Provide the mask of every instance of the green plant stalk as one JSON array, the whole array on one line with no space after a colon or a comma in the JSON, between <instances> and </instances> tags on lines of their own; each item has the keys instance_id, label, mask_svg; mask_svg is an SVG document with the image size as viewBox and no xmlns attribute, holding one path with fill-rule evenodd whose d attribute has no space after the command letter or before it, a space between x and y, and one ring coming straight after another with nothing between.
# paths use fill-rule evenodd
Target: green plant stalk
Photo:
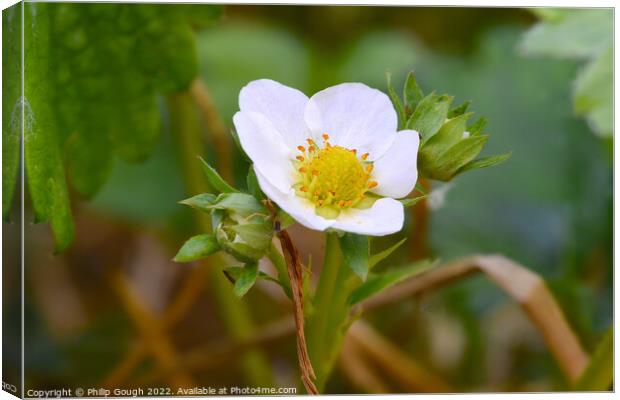
<instances>
[{"instance_id":1,"label":"green plant stalk","mask_svg":"<svg viewBox=\"0 0 620 400\"><path fill-rule=\"evenodd\" d=\"M318 283L314 298L314 308L308 322L308 341L310 358L317 376L316 385L319 391L322 392L333 367L342 345L342 339L347 328L350 309L347 303L347 299L359 279L355 276L353 272L344 262L337 235L329 232L326 236L326 247L324 263Z\"/></svg>"},{"instance_id":2,"label":"green plant stalk","mask_svg":"<svg viewBox=\"0 0 620 400\"><path fill-rule=\"evenodd\" d=\"M177 135L183 170L187 188L190 195L209 191L197 157L204 153L203 149L204 145L201 136L201 130L197 117L195 106L191 95L186 92L168 95L167 101L170 117L171 131ZM229 283L222 276L220 269L215 265L224 265L224 260L217 255L207 258L209 275L209 281L222 318L230 336L236 340L247 340L254 334L254 327L248 311L244 303L235 297ZM263 353L257 350L253 350L246 353L241 360L243 371L251 385L261 386L268 385L273 382L270 365ZM195 212L199 229L203 232L211 232L212 228L210 219L205 213Z\"/></svg>"}]
</instances>

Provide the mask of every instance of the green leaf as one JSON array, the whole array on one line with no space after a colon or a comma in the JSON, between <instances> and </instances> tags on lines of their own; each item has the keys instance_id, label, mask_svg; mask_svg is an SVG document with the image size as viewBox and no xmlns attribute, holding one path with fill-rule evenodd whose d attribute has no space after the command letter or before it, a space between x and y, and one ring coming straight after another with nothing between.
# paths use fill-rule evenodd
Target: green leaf
<instances>
[{"instance_id":1,"label":"green leaf","mask_svg":"<svg viewBox=\"0 0 620 400\"><path fill-rule=\"evenodd\" d=\"M565 8L546 15L552 17L537 24L524 35L520 47L521 51L528 55L546 55L564 58L587 58L598 54L613 42L613 9L591 9Z\"/></svg>"},{"instance_id":2,"label":"green leaf","mask_svg":"<svg viewBox=\"0 0 620 400\"><path fill-rule=\"evenodd\" d=\"M186 262L193 261L205 258L221 249L215 237L209 234L201 234L192 237L185 242L173 259L176 262Z\"/></svg>"},{"instance_id":3,"label":"green leaf","mask_svg":"<svg viewBox=\"0 0 620 400\"><path fill-rule=\"evenodd\" d=\"M610 46L586 66L578 75L575 82L574 103L575 112L581 115L585 115L593 131L598 135L604 137L611 137L613 133L613 48Z\"/></svg>"},{"instance_id":4,"label":"green leaf","mask_svg":"<svg viewBox=\"0 0 620 400\"><path fill-rule=\"evenodd\" d=\"M508 152L498 155L485 157L471 161L459 169L458 173L461 173L470 170L484 168L493 166L498 165L504 162L510 158L513 152Z\"/></svg>"},{"instance_id":5,"label":"green leaf","mask_svg":"<svg viewBox=\"0 0 620 400\"><path fill-rule=\"evenodd\" d=\"M388 71L386 74L388 94L393 104L397 114L398 120L398 124L399 130L403 128L406 121L406 116L404 108L402 103L391 82L391 75Z\"/></svg>"},{"instance_id":6,"label":"green leaf","mask_svg":"<svg viewBox=\"0 0 620 400\"><path fill-rule=\"evenodd\" d=\"M340 239L340 246L346 262L351 269L363 280L366 280L369 269L369 240L367 236L349 233L345 233Z\"/></svg>"},{"instance_id":7,"label":"green leaf","mask_svg":"<svg viewBox=\"0 0 620 400\"><path fill-rule=\"evenodd\" d=\"M434 135L438 132L446 120L449 108L453 98L445 95L439 96L433 92L422 99L416 108L409 120L407 121L406 128L415 130L421 135L423 144Z\"/></svg>"},{"instance_id":8,"label":"green leaf","mask_svg":"<svg viewBox=\"0 0 620 400\"><path fill-rule=\"evenodd\" d=\"M588 365L576 384L574 390L581 391L608 391L612 387L614 366L613 326L611 326L605 334L603 338L598 345Z\"/></svg>"},{"instance_id":9,"label":"green leaf","mask_svg":"<svg viewBox=\"0 0 620 400\"><path fill-rule=\"evenodd\" d=\"M257 199L263 200L265 197L260 188L254 168L250 165L246 179L247 184L248 192Z\"/></svg>"},{"instance_id":10,"label":"green leaf","mask_svg":"<svg viewBox=\"0 0 620 400\"><path fill-rule=\"evenodd\" d=\"M200 25L196 21L216 18L217 13L209 14L211 6L182 7L163 5L47 3L24 3L25 19L24 33L25 73L24 89L26 122L24 128L24 148L26 173L36 221L50 221L56 239L57 251L65 248L74 236L66 180L67 176L75 191L84 197L92 197L104 185L110 173L114 156L119 156L129 162L145 161L158 143L161 124L159 97L163 94L187 88L197 73L197 55L192 27ZM14 182L14 134L6 129L11 120L10 115L3 127L6 160L3 164L3 216L7 214ZM17 103L11 86L4 85L3 115L11 113ZM20 57L6 57L6 75ZM21 13L6 12L4 19L21 19ZM5 31L10 32L16 24L7 20ZM10 51L10 46L3 46L3 52ZM12 102L10 112L7 103Z\"/></svg>"},{"instance_id":11,"label":"green leaf","mask_svg":"<svg viewBox=\"0 0 620 400\"><path fill-rule=\"evenodd\" d=\"M377 274L373 274L369 276L368 280L352 292L348 299L348 305L354 305L394 285L428 270L437 264L427 260L423 260L401 268L393 269Z\"/></svg>"},{"instance_id":12,"label":"green leaf","mask_svg":"<svg viewBox=\"0 0 620 400\"><path fill-rule=\"evenodd\" d=\"M416 109L418 104L424 98L423 92L417 83L414 72L412 70L407 76L404 87L403 94L404 101L405 105L405 110L406 116L410 114Z\"/></svg>"},{"instance_id":13,"label":"green leaf","mask_svg":"<svg viewBox=\"0 0 620 400\"><path fill-rule=\"evenodd\" d=\"M389 256L397 249L403 244L404 244L407 238L403 238L398 242L390 247L378 253L371 256L369 260L369 269L371 269L380 262Z\"/></svg>"},{"instance_id":14,"label":"green leaf","mask_svg":"<svg viewBox=\"0 0 620 400\"><path fill-rule=\"evenodd\" d=\"M18 3L4 10L2 14L2 52L3 56L2 81L3 88L2 113L2 208L3 220L7 221L16 186L19 168L21 133L21 82L22 78L21 59L21 15L22 3Z\"/></svg>"},{"instance_id":15,"label":"green leaf","mask_svg":"<svg viewBox=\"0 0 620 400\"><path fill-rule=\"evenodd\" d=\"M215 195L208 193L203 193L181 201L178 203L184 204L201 211L210 212L212 211L212 207L215 202L217 197Z\"/></svg>"},{"instance_id":16,"label":"green leaf","mask_svg":"<svg viewBox=\"0 0 620 400\"><path fill-rule=\"evenodd\" d=\"M408 207L412 206L416 204L420 201L428 197L428 195L421 195L423 196L417 196L419 197L401 199L399 200L403 205L404 207Z\"/></svg>"},{"instance_id":17,"label":"green leaf","mask_svg":"<svg viewBox=\"0 0 620 400\"><path fill-rule=\"evenodd\" d=\"M211 187L218 192L222 193L226 193L239 192L231 186L218 174L216 170L212 167L201 157L199 157L202 163L204 172Z\"/></svg>"},{"instance_id":18,"label":"green leaf","mask_svg":"<svg viewBox=\"0 0 620 400\"><path fill-rule=\"evenodd\" d=\"M40 222L49 221L54 234L57 252L63 251L73 239L74 227L69 204L69 199L61 153L57 138L58 134L54 111L49 100L49 94L54 92L53 83L49 76L51 51L49 32L51 19L50 4L26 3L24 11L25 78L24 85L25 102L24 107L24 140L25 162L28 179L29 191L35 214L35 221Z\"/></svg>"},{"instance_id":19,"label":"green leaf","mask_svg":"<svg viewBox=\"0 0 620 400\"><path fill-rule=\"evenodd\" d=\"M240 298L244 296L255 283L258 277L258 263L254 262L245 265L242 270L235 282L233 290L235 295Z\"/></svg>"}]
</instances>

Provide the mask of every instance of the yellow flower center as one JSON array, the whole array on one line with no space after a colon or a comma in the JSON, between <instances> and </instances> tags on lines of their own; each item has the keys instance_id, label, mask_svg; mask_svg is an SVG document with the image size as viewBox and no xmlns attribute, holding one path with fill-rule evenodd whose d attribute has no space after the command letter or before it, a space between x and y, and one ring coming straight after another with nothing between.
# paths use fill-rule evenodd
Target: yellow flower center
<instances>
[{"instance_id":1,"label":"yellow flower center","mask_svg":"<svg viewBox=\"0 0 620 400\"><path fill-rule=\"evenodd\" d=\"M329 144L329 135L323 134L323 144L320 148L312 139L307 139L308 147L298 146L301 155L297 156L296 168L299 173L299 180L295 186L297 195L306 198L315 204L317 213L324 216L335 218L341 209L354 207L362 201L366 192L378 184L370 179L373 168L372 162L367 162L368 152L358 157L356 150Z\"/></svg>"}]
</instances>

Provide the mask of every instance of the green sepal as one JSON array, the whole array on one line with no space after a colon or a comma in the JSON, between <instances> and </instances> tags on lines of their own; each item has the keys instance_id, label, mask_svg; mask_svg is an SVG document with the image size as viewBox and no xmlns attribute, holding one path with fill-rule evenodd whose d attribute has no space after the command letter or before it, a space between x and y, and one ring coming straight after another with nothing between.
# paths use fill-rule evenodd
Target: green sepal
<instances>
[{"instance_id":1,"label":"green sepal","mask_svg":"<svg viewBox=\"0 0 620 400\"><path fill-rule=\"evenodd\" d=\"M215 190L220 193L233 193L238 191L227 183L217 172L214 168L209 165L202 157L199 157L200 161L202 162L203 170L211 187Z\"/></svg>"},{"instance_id":2,"label":"green sepal","mask_svg":"<svg viewBox=\"0 0 620 400\"><path fill-rule=\"evenodd\" d=\"M393 269L377 274L371 274L367 281L353 291L348 298L348 304L352 306L394 285L428 270L437 264L426 260L422 260L401 268Z\"/></svg>"},{"instance_id":3,"label":"green sepal","mask_svg":"<svg viewBox=\"0 0 620 400\"><path fill-rule=\"evenodd\" d=\"M235 241L234 238L229 237L229 234L221 224L216 230L216 238L218 243L224 251L230 254L238 260L245 263L255 262L262 258L265 254L265 250L255 248L246 243ZM231 231L230 235L235 235L235 233Z\"/></svg>"},{"instance_id":4,"label":"green sepal","mask_svg":"<svg viewBox=\"0 0 620 400\"><path fill-rule=\"evenodd\" d=\"M244 296L255 283L259 275L258 262L249 262L243 267L235 270L231 273L231 268L226 269L227 272L236 275L233 291L236 296L240 298Z\"/></svg>"},{"instance_id":5,"label":"green sepal","mask_svg":"<svg viewBox=\"0 0 620 400\"><path fill-rule=\"evenodd\" d=\"M399 130L403 129L407 120L406 117L405 110L402 103L391 82L391 74L388 72L386 72L387 88L389 96L393 104L397 114L398 120L398 126Z\"/></svg>"},{"instance_id":6,"label":"green sepal","mask_svg":"<svg viewBox=\"0 0 620 400\"><path fill-rule=\"evenodd\" d=\"M408 73L405 83L403 91L403 95L405 107L405 114L410 115L417 107L419 103L424 97L423 92L417 83L414 72L412 71Z\"/></svg>"},{"instance_id":7,"label":"green sepal","mask_svg":"<svg viewBox=\"0 0 620 400\"><path fill-rule=\"evenodd\" d=\"M403 238L398 242L390 247L378 253L371 256L369 260L369 268L372 269L376 265L383 260L388 257L403 244L404 244L407 238Z\"/></svg>"},{"instance_id":8,"label":"green sepal","mask_svg":"<svg viewBox=\"0 0 620 400\"><path fill-rule=\"evenodd\" d=\"M450 110L448 114L448 118L451 119L461 115L465 113L468 109L472 102L468 100L463 103L457 107Z\"/></svg>"},{"instance_id":9,"label":"green sepal","mask_svg":"<svg viewBox=\"0 0 620 400\"><path fill-rule=\"evenodd\" d=\"M487 119L485 117L481 117L472 124L472 125L468 126L466 130L469 132L470 136L476 136L482 134L484 129L485 128L487 123Z\"/></svg>"},{"instance_id":10,"label":"green sepal","mask_svg":"<svg viewBox=\"0 0 620 400\"><path fill-rule=\"evenodd\" d=\"M440 96L433 92L421 100L413 113L407 122L406 128L417 131L421 135L422 143L427 141L438 132L446 120L450 105L453 99L452 97L445 95Z\"/></svg>"},{"instance_id":11,"label":"green sepal","mask_svg":"<svg viewBox=\"0 0 620 400\"><path fill-rule=\"evenodd\" d=\"M242 193L221 193L211 205L205 205L205 208L213 210L215 209L229 211L227 212L232 213L242 218L246 218L255 215L261 215L266 217L269 215L267 210L263 205L263 204L250 194Z\"/></svg>"},{"instance_id":12,"label":"green sepal","mask_svg":"<svg viewBox=\"0 0 620 400\"><path fill-rule=\"evenodd\" d=\"M411 198L400 199L397 201L400 201L403 205L404 207L408 207L413 206L419 202L420 201L428 197L428 195L422 195L417 197Z\"/></svg>"},{"instance_id":13,"label":"green sepal","mask_svg":"<svg viewBox=\"0 0 620 400\"><path fill-rule=\"evenodd\" d=\"M201 234L192 237L185 242L173 259L176 262L189 262L205 258L221 249L215 237L210 234Z\"/></svg>"},{"instance_id":14,"label":"green sepal","mask_svg":"<svg viewBox=\"0 0 620 400\"><path fill-rule=\"evenodd\" d=\"M249 168L248 173L246 177L246 181L248 193L255 197L257 199L261 200L266 198L260 188L254 167L252 164Z\"/></svg>"},{"instance_id":15,"label":"green sepal","mask_svg":"<svg viewBox=\"0 0 620 400\"><path fill-rule=\"evenodd\" d=\"M254 222L241 224L231 225L230 229L241 237L244 242L256 249L267 249L271 242L273 235L273 231L271 223L267 220L264 222Z\"/></svg>"},{"instance_id":16,"label":"green sepal","mask_svg":"<svg viewBox=\"0 0 620 400\"><path fill-rule=\"evenodd\" d=\"M473 160L466 164L458 170L459 174L467 171L477 169L489 167L494 166L501 164L506 161L512 156L512 152L508 152L498 155L490 156L477 159Z\"/></svg>"},{"instance_id":17,"label":"green sepal","mask_svg":"<svg viewBox=\"0 0 620 400\"><path fill-rule=\"evenodd\" d=\"M348 233L344 233L342 237L339 238L341 249L347 265L365 282L369 269L369 260L370 256L369 251L369 240L367 236Z\"/></svg>"},{"instance_id":18,"label":"green sepal","mask_svg":"<svg viewBox=\"0 0 620 400\"><path fill-rule=\"evenodd\" d=\"M178 202L181 204L187 205L193 208L201 211L210 212L212 211L212 207L211 207L216 200L217 196L210 193L203 193Z\"/></svg>"}]
</instances>

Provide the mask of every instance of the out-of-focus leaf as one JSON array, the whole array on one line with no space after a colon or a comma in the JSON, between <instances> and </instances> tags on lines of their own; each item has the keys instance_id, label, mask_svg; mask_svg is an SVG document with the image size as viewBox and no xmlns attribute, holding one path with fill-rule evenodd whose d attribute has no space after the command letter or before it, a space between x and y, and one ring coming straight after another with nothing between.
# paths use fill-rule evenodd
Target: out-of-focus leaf
<instances>
[{"instance_id":1,"label":"out-of-focus leaf","mask_svg":"<svg viewBox=\"0 0 620 400\"><path fill-rule=\"evenodd\" d=\"M212 167L201 157L200 159L202 163L203 169L204 172L211 187L215 190L220 193L226 193L239 192L231 186L220 176L216 170Z\"/></svg>"},{"instance_id":2,"label":"out-of-focus leaf","mask_svg":"<svg viewBox=\"0 0 620 400\"><path fill-rule=\"evenodd\" d=\"M51 47L49 31L52 15L49 4L35 3L24 4L24 46L25 58L24 105L24 135L25 157L29 191L37 222L50 222L55 239L56 251L63 251L73 239L74 229L70 208L62 157L58 141L58 129L49 95L54 93L55 88L48 74L50 69Z\"/></svg>"},{"instance_id":3,"label":"out-of-focus leaf","mask_svg":"<svg viewBox=\"0 0 620 400\"><path fill-rule=\"evenodd\" d=\"M613 133L613 49L610 45L602 54L589 63L578 75L575 82L574 104L575 112L585 115L593 131L599 135L605 137L611 137Z\"/></svg>"},{"instance_id":4,"label":"out-of-focus leaf","mask_svg":"<svg viewBox=\"0 0 620 400\"><path fill-rule=\"evenodd\" d=\"M363 280L366 280L369 269L369 260L370 256L369 251L369 241L368 236L349 233L345 233L340 239L340 246L346 262L351 269Z\"/></svg>"},{"instance_id":5,"label":"out-of-focus leaf","mask_svg":"<svg viewBox=\"0 0 620 400\"><path fill-rule=\"evenodd\" d=\"M21 133L21 82L22 78L21 61L21 12L23 3L19 3L2 11L2 52L3 56L2 77L3 94L2 109L2 212L4 221L8 220L8 215L14 194L19 168Z\"/></svg>"},{"instance_id":6,"label":"out-of-focus leaf","mask_svg":"<svg viewBox=\"0 0 620 400\"><path fill-rule=\"evenodd\" d=\"M177 262L186 262L193 261L205 258L221 249L215 237L209 234L201 234L192 237L186 241L175 256L173 260Z\"/></svg>"},{"instance_id":7,"label":"out-of-focus leaf","mask_svg":"<svg viewBox=\"0 0 620 400\"><path fill-rule=\"evenodd\" d=\"M555 57L590 60L588 64L578 75L575 83L574 104L575 111L579 114L585 116L593 131L601 137L610 137L613 133L613 71L613 9L566 9L552 9L548 12L537 13L543 20L525 34L520 46L524 53L530 55L543 55Z\"/></svg>"},{"instance_id":8,"label":"out-of-focus leaf","mask_svg":"<svg viewBox=\"0 0 620 400\"><path fill-rule=\"evenodd\" d=\"M400 247L408 238L403 238L395 244L388 248L380 252L370 256L369 263L369 269L371 269L380 262L391 255L394 251Z\"/></svg>"},{"instance_id":9,"label":"out-of-focus leaf","mask_svg":"<svg viewBox=\"0 0 620 400\"><path fill-rule=\"evenodd\" d=\"M609 391L613 383L614 360L613 331L613 325L607 331L598 345L588 365L582 375L577 382L575 386L575 390L582 391Z\"/></svg>"},{"instance_id":10,"label":"out-of-focus leaf","mask_svg":"<svg viewBox=\"0 0 620 400\"><path fill-rule=\"evenodd\" d=\"M225 275L233 281L233 283L237 281L245 272L245 267L229 267L224 270ZM257 279L261 279L273 282L283 287L281 282L279 280L264 272L259 270L258 273ZM288 289L290 292L290 287Z\"/></svg>"},{"instance_id":11,"label":"out-of-focus leaf","mask_svg":"<svg viewBox=\"0 0 620 400\"><path fill-rule=\"evenodd\" d=\"M348 299L348 303L352 305L356 304L379 292L416 275L426 271L436 265L436 264L427 260L423 260L411 264L407 266L393 269L380 273L370 275L367 281L352 292Z\"/></svg>"},{"instance_id":12,"label":"out-of-focus leaf","mask_svg":"<svg viewBox=\"0 0 620 400\"><path fill-rule=\"evenodd\" d=\"M523 37L520 47L525 54L532 55L547 55L556 57L575 58L587 58L597 55L609 45L613 38L613 11L609 9L564 8L560 10L556 9L549 13L541 15L545 20L539 23L527 32Z\"/></svg>"},{"instance_id":13,"label":"out-of-focus leaf","mask_svg":"<svg viewBox=\"0 0 620 400\"><path fill-rule=\"evenodd\" d=\"M235 282L233 290L234 294L238 297L243 297L255 283L258 277L258 265L256 262L252 262L245 265L240 272L238 277Z\"/></svg>"},{"instance_id":14,"label":"out-of-focus leaf","mask_svg":"<svg viewBox=\"0 0 620 400\"><path fill-rule=\"evenodd\" d=\"M24 141L26 169L35 216L38 221L50 220L59 251L68 245L73 235L65 174L79 194L87 198L93 196L109 178L114 153L129 162L143 162L152 152L157 142L161 128L158 94L185 88L197 74L197 58L190 20L195 21L199 11L213 6L180 7L161 5L50 3L29 3L25 8L28 25L24 27L25 38L25 112L27 116L26 133ZM204 23L210 14L214 19L217 13L202 13L200 18ZM191 8L192 18L187 14Z\"/></svg>"}]
</instances>

